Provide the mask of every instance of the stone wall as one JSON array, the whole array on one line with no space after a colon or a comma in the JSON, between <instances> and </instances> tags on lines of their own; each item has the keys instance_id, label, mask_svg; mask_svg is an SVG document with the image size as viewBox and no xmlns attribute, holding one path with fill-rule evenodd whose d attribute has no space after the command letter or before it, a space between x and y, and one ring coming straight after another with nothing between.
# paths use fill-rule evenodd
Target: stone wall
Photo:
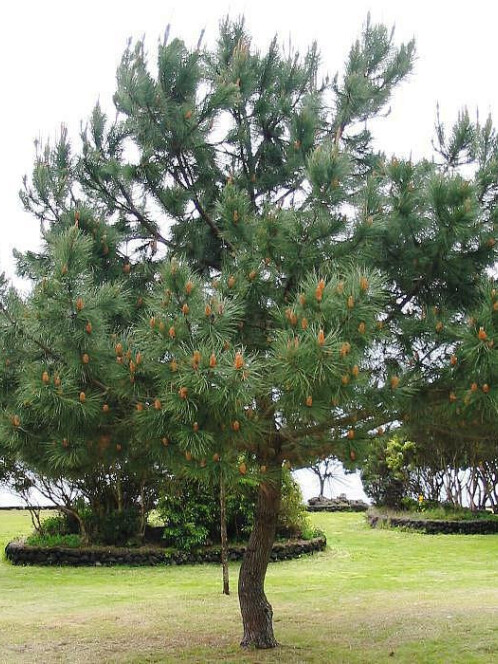
<instances>
[{"instance_id":1,"label":"stone wall","mask_svg":"<svg viewBox=\"0 0 498 664\"><path fill-rule=\"evenodd\" d=\"M344 495L341 496L334 498L317 497L309 499L308 503L307 510L311 512L359 512L366 511L370 506L362 500L350 500Z\"/></svg>"},{"instance_id":2,"label":"stone wall","mask_svg":"<svg viewBox=\"0 0 498 664\"><path fill-rule=\"evenodd\" d=\"M433 520L409 517L397 517L373 513L368 515L368 521L372 527L385 526L419 531L429 534L493 534L498 533L498 519L487 519L465 520L456 521L452 520Z\"/></svg>"},{"instance_id":3,"label":"stone wall","mask_svg":"<svg viewBox=\"0 0 498 664\"><path fill-rule=\"evenodd\" d=\"M74 548L58 547L47 548L27 546L21 541L13 541L8 544L5 550L7 559L17 565L36 565L103 566L126 565L136 566L167 565L176 565L202 563L219 563L221 559L220 548L216 547L190 554L178 552L173 552L159 548L145 547L135 549L125 548L99 547ZM278 542L274 544L271 556L271 561L290 559L325 549L326 545L326 537L318 537L311 540L301 540ZM229 553L229 560L234 561L241 560L245 551L245 546L230 546Z\"/></svg>"}]
</instances>

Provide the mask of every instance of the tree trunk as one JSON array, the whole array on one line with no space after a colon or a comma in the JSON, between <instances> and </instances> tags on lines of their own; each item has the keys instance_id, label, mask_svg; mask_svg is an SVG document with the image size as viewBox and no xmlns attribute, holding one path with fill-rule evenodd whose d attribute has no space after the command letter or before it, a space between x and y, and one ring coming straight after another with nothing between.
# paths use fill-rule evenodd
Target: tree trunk
<instances>
[{"instance_id":1,"label":"tree trunk","mask_svg":"<svg viewBox=\"0 0 498 664\"><path fill-rule=\"evenodd\" d=\"M229 584L228 553L228 540L227 533L226 510L226 495L224 479L222 474L220 474L220 521L221 543L221 557L223 581L223 594L230 595Z\"/></svg>"},{"instance_id":2,"label":"tree trunk","mask_svg":"<svg viewBox=\"0 0 498 664\"><path fill-rule=\"evenodd\" d=\"M142 475L140 485L140 531L139 536L142 541L144 540L146 531L147 523L147 512L145 502L145 491L144 489L146 481Z\"/></svg>"},{"instance_id":3,"label":"tree trunk","mask_svg":"<svg viewBox=\"0 0 498 664\"><path fill-rule=\"evenodd\" d=\"M117 501L118 513L122 514L123 508L123 497L122 493L121 474L119 470L118 469L116 476L116 481Z\"/></svg>"},{"instance_id":4,"label":"tree trunk","mask_svg":"<svg viewBox=\"0 0 498 664\"><path fill-rule=\"evenodd\" d=\"M41 534L43 529L40 518L40 508L32 505L27 501L26 497L23 496L24 500L26 500L27 504L27 508L29 511L32 524L37 533Z\"/></svg>"},{"instance_id":5,"label":"tree trunk","mask_svg":"<svg viewBox=\"0 0 498 664\"><path fill-rule=\"evenodd\" d=\"M278 644L274 636L272 620L273 612L264 592L264 583L271 552L275 537L277 519L280 507L281 487L281 466L275 468L271 478L260 484L254 524L240 571L238 589L244 632L241 646L265 649L276 647Z\"/></svg>"},{"instance_id":6,"label":"tree trunk","mask_svg":"<svg viewBox=\"0 0 498 664\"><path fill-rule=\"evenodd\" d=\"M320 474L318 475L319 479L320 487L320 492L319 497L322 498L324 497L325 481L325 477Z\"/></svg>"}]
</instances>

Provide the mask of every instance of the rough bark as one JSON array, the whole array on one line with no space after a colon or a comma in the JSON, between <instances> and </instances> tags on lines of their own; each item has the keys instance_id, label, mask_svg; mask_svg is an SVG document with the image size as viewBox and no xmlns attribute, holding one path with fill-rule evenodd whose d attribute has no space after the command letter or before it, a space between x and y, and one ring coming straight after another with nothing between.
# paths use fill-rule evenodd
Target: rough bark
<instances>
[{"instance_id":1,"label":"rough bark","mask_svg":"<svg viewBox=\"0 0 498 664\"><path fill-rule=\"evenodd\" d=\"M226 510L226 496L225 485L223 476L220 476L220 520L221 542L221 557L223 580L223 594L230 595L229 584L228 553L228 540L227 533Z\"/></svg>"},{"instance_id":2,"label":"rough bark","mask_svg":"<svg viewBox=\"0 0 498 664\"><path fill-rule=\"evenodd\" d=\"M280 507L281 487L281 468L277 467L271 474L271 478L260 485L254 524L240 570L238 589L244 634L240 645L245 648L252 647L260 649L275 648L278 644L274 636L272 619L273 615L272 608L266 597L264 590L265 577L275 536L277 519Z\"/></svg>"}]
</instances>

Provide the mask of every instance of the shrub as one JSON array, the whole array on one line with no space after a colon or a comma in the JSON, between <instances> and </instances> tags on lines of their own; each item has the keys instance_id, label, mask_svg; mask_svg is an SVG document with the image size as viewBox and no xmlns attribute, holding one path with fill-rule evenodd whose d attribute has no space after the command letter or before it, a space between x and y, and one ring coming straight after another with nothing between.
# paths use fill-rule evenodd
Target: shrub
<instances>
[{"instance_id":1,"label":"shrub","mask_svg":"<svg viewBox=\"0 0 498 664\"><path fill-rule=\"evenodd\" d=\"M83 522L89 539L92 543L119 546L138 543L137 534L140 528L140 514L138 508L129 508L120 511L116 510L108 511L98 514L86 503L80 499L73 505L73 509L78 513ZM40 536L48 536L81 535L80 525L74 515L63 513L45 518L41 524Z\"/></svg>"},{"instance_id":2,"label":"shrub","mask_svg":"<svg viewBox=\"0 0 498 664\"><path fill-rule=\"evenodd\" d=\"M92 511L88 506L79 511L82 518L91 542L107 545L121 546L138 543L137 536L140 526L140 514L138 509L128 508L120 511L116 510L102 514L98 514Z\"/></svg>"},{"instance_id":3,"label":"shrub","mask_svg":"<svg viewBox=\"0 0 498 664\"><path fill-rule=\"evenodd\" d=\"M498 516L486 511L474 511L467 507L456 506L450 503L438 503L435 501L424 501L420 506L415 500L407 499L402 503L407 507L400 510L392 510L383 506L369 509L369 515L378 515L406 519L424 521L430 520L441 521L466 521L485 520L489 521L498 520ZM407 511L414 516L407 516Z\"/></svg>"},{"instance_id":4,"label":"shrub","mask_svg":"<svg viewBox=\"0 0 498 664\"><path fill-rule=\"evenodd\" d=\"M81 546L81 537L76 534L37 534L29 536L26 540L26 544L30 546L43 547L60 547L77 548Z\"/></svg>"},{"instance_id":5,"label":"shrub","mask_svg":"<svg viewBox=\"0 0 498 664\"><path fill-rule=\"evenodd\" d=\"M164 495L160 497L157 510L159 519L165 525L164 532L164 539L166 544L187 551L209 544L220 541L220 511L219 498L214 491L199 483L192 480L181 480L176 478L169 481ZM247 490L247 493L228 497L226 507L228 536L233 541L245 538L250 527L255 501L254 490Z\"/></svg>"},{"instance_id":6,"label":"shrub","mask_svg":"<svg viewBox=\"0 0 498 664\"><path fill-rule=\"evenodd\" d=\"M75 532L71 528L71 524L68 518L65 514L60 514L55 516L51 516L44 519L41 524L41 536L52 536L73 534Z\"/></svg>"},{"instance_id":7,"label":"shrub","mask_svg":"<svg viewBox=\"0 0 498 664\"><path fill-rule=\"evenodd\" d=\"M377 505L382 505L394 509L402 509L403 500L410 494L410 479L408 469L408 459L413 451L413 443L405 441L395 436L390 439L382 438L372 440L367 457L361 471L362 481L365 492Z\"/></svg>"},{"instance_id":8,"label":"shrub","mask_svg":"<svg viewBox=\"0 0 498 664\"><path fill-rule=\"evenodd\" d=\"M419 510L420 506L418 501L413 498L405 496L401 499L400 504L400 510L410 512L415 512Z\"/></svg>"},{"instance_id":9,"label":"shrub","mask_svg":"<svg viewBox=\"0 0 498 664\"><path fill-rule=\"evenodd\" d=\"M157 510L157 519L165 524L164 535L165 544L187 551L209 544L220 542L220 514L219 495L217 491L193 480L183 480L173 477L166 486L164 495L160 497ZM302 537L305 533L309 538L314 537L299 487L288 470L284 470L283 479L281 509L277 526L277 537ZM252 527L257 497L257 487L247 484L242 490L239 488L236 494L228 495L226 503L227 529L229 540L233 542L247 540Z\"/></svg>"},{"instance_id":10,"label":"shrub","mask_svg":"<svg viewBox=\"0 0 498 664\"><path fill-rule=\"evenodd\" d=\"M308 535L310 540L314 536L309 517L304 504L301 490L298 484L293 478L289 471L283 472L281 508L279 514L277 525L277 535L281 537L291 538L296 537L304 537L304 533Z\"/></svg>"}]
</instances>

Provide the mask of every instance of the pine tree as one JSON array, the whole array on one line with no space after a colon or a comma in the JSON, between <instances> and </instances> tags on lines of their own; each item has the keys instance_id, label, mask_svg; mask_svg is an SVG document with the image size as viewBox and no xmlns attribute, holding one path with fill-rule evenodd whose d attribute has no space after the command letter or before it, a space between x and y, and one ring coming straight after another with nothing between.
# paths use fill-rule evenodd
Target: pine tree
<instances>
[{"instance_id":1,"label":"pine tree","mask_svg":"<svg viewBox=\"0 0 498 664\"><path fill-rule=\"evenodd\" d=\"M433 473L466 469L480 477L485 463L496 469L496 436L494 424L498 405L495 383L498 369L494 348L496 341L497 290L493 267L496 257L497 208L496 203L498 145L491 119L483 125L471 120L465 110L448 133L438 118L435 145L440 161L416 163L393 160L377 178L374 199L383 209L384 228L380 229L381 247L371 258L389 275L393 297L387 319L392 331L381 358L399 379L396 410L391 406L390 420L402 421L405 439L416 442L418 462ZM490 503L494 499L489 485ZM378 196L383 190L388 196ZM386 376L385 367L379 369Z\"/></svg>"},{"instance_id":2,"label":"pine tree","mask_svg":"<svg viewBox=\"0 0 498 664\"><path fill-rule=\"evenodd\" d=\"M171 223L171 252L179 257L162 269L158 288L147 303L151 319L136 334L148 340L143 355L157 368L158 395L165 414L150 413L142 417L147 430L157 432L171 426L171 444L199 463L235 448L241 456L240 473L254 463L260 470L260 491L254 527L239 578L239 595L244 626L243 646L275 647L270 606L263 591L279 507L282 463L300 467L325 452L331 440L340 438L349 449L372 428L372 414L364 400L368 383L366 351L382 332L380 320L386 297L379 272L368 268L369 257L355 257L361 235L346 207L356 203L366 173L382 161L371 149L369 135L361 124L381 110L395 85L410 71L414 45L395 47L386 28L367 25L362 39L352 49L343 80L317 85L318 54L315 46L303 57L282 53L275 39L264 56L252 50L243 22L222 23L217 48L213 53L191 52L178 39L159 48L157 81L148 72L142 44L127 51L120 66L115 102L124 119L122 132L132 137L140 153L132 172L118 165L113 190L106 189L94 146L88 147L82 168L92 176L84 183L111 206L127 205L134 222L150 225L154 200ZM143 203L139 211L129 201L140 192ZM328 108L330 92L335 92L335 109Z\"/></svg>"},{"instance_id":3,"label":"pine tree","mask_svg":"<svg viewBox=\"0 0 498 664\"><path fill-rule=\"evenodd\" d=\"M27 186L22 196L26 206L41 219L44 242L40 254L18 255L19 273L32 280L34 288L26 300L5 291L0 305L2 312L2 347L7 350L3 377L2 394L4 401L1 439L7 455L24 463L38 477L38 489L53 500L56 492L50 487L68 485L70 492L58 491L62 509L78 521L84 539L103 539L106 519L129 520L129 537L143 533L146 515L165 467L157 463L145 440L137 438L133 428L133 411L140 407L140 397L135 386L135 369L140 363L140 352L128 343L129 328L141 310L143 285L153 274L147 260L132 267L128 257L121 252L127 234L119 224L109 224L96 209L77 202L74 195L74 176L67 136L64 130L54 148L48 148L36 159L31 188ZM74 502L73 491L89 503L92 516L90 524L86 523Z\"/></svg>"},{"instance_id":4,"label":"pine tree","mask_svg":"<svg viewBox=\"0 0 498 664\"><path fill-rule=\"evenodd\" d=\"M112 126L97 106L84 133L82 154L72 160L66 142L48 159L38 159L31 185L26 181L23 199L43 223L68 243L80 238L81 229L61 232L69 208L76 203L106 220L96 235L99 253L118 255L123 244L111 248L109 238L116 232L133 247L137 270L154 269L149 259L163 244L174 258L158 269L157 287L144 278L141 296L148 313L130 334L130 343L142 352L142 362L112 363L108 334L102 333L100 350L82 348L83 332L71 364L71 397L77 402L80 375L88 382L89 399L74 405L79 415L91 411L94 427L103 391L133 377L133 393L123 385L121 399L134 399L142 406L121 422L158 454L166 449L171 458L206 466L219 457L236 460L233 471L242 475L255 466L260 488L255 524L238 581L244 630L243 646L275 647L270 606L264 594L264 581L278 517L282 464L301 466L327 451L327 439L341 437L349 447L369 430L371 416L361 403L368 380L365 352L382 329L378 318L386 298L379 271L367 269L367 259L351 263L357 248L357 234L347 207L355 202L364 177L379 160L369 148L370 137L361 124L382 109L394 86L410 71L414 45L395 47L386 28L367 25L362 38L351 51L344 79L317 85L318 52L314 45L304 57L282 53L275 39L264 56L253 50L243 22L224 21L215 52L189 51L179 39L159 47L157 81L148 71L142 42L125 53L119 71L115 102L120 115ZM81 237L86 259L65 275L63 258L54 264L58 281L90 271L95 258ZM73 310L61 344L73 335L83 312L73 312L78 298L92 300L83 277L81 294L70 286ZM38 382L59 369L35 365L27 385L30 399ZM44 260L20 257L21 269L42 280ZM51 404L37 399L32 426ZM112 296L102 309L102 328L112 313ZM132 140L139 158L129 163L125 147ZM10 419L11 441L21 435L22 427ZM84 441L79 440L68 456L77 458ZM59 305L51 311L50 329L52 335ZM162 229L162 220L172 221L170 237ZM335 92L336 109L328 108L330 91ZM130 325L137 315L120 313ZM43 335L36 328L35 345Z\"/></svg>"}]
</instances>

